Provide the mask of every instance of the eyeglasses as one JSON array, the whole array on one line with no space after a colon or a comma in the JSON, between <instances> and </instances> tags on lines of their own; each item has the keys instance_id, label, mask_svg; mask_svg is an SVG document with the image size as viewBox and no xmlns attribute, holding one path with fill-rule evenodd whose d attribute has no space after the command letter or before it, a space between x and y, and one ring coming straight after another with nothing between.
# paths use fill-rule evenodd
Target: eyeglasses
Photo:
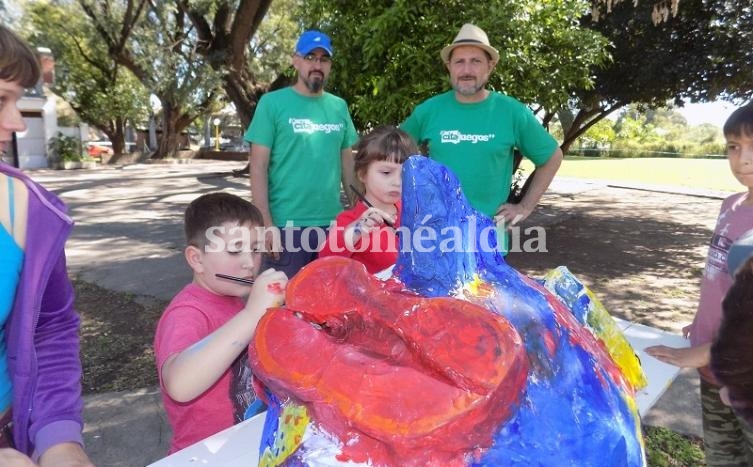
<instances>
[{"instance_id":1,"label":"eyeglasses","mask_svg":"<svg viewBox=\"0 0 753 467\"><path fill-rule=\"evenodd\" d=\"M332 58L326 55L318 56L312 54L300 55L306 62L311 63L317 62L323 65L327 65L332 63Z\"/></svg>"}]
</instances>

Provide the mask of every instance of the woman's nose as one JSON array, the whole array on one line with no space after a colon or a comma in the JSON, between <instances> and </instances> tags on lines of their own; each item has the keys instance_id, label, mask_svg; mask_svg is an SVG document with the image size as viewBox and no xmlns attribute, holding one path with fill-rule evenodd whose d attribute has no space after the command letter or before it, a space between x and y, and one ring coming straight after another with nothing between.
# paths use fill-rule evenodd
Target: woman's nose
<instances>
[{"instance_id":1,"label":"woman's nose","mask_svg":"<svg viewBox=\"0 0 753 467\"><path fill-rule=\"evenodd\" d=\"M21 114L20 110L14 105L6 105L0 114L0 126L7 131L14 132L21 132L25 131L27 127L26 123Z\"/></svg>"}]
</instances>

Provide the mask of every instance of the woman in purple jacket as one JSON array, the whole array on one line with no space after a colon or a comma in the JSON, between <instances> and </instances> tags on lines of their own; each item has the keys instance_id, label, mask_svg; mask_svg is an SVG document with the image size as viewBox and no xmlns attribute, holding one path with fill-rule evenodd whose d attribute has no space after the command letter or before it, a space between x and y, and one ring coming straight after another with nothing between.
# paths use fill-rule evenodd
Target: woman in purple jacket
<instances>
[{"instance_id":1,"label":"woman in purple jacket","mask_svg":"<svg viewBox=\"0 0 753 467\"><path fill-rule=\"evenodd\" d=\"M43 466L89 467L93 465L82 448L82 427L81 368L78 337L79 319L73 308L74 293L67 275L64 246L73 224L60 200L18 171L0 161L0 465L17 467L38 465ZM41 76L35 53L10 30L0 25L0 151L5 152L14 131L24 131L26 127L17 105L26 87L34 86Z\"/></svg>"}]
</instances>

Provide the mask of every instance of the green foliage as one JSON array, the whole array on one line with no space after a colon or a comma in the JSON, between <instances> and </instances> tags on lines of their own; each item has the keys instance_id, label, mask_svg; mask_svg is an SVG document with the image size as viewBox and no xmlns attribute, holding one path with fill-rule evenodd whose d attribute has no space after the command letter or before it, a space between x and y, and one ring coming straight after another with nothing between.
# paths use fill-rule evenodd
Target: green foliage
<instances>
[{"instance_id":1,"label":"green foliage","mask_svg":"<svg viewBox=\"0 0 753 467\"><path fill-rule=\"evenodd\" d=\"M302 0L276 0L271 3L268 11L258 29L250 42L250 52L247 64L257 82L269 84L282 75L288 72L291 68L291 58L299 33L299 26L294 17L294 12L303 6Z\"/></svg>"},{"instance_id":2,"label":"green foliage","mask_svg":"<svg viewBox=\"0 0 753 467\"><path fill-rule=\"evenodd\" d=\"M32 43L49 47L56 59L55 82L52 90L70 104L81 120L103 131L115 144L119 137L122 146L126 121L136 124L145 121L148 115L148 92L129 71L118 65L110 55L107 48L76 3L58 3L36 2L29 5L26 11L25 20L32 31L29 38Z\"/></svg>"},{"instance_id":3,"label":"green foliage","mask_svg":"<svg viewBox=\"0 0 753 467\"><path fill-rule=\"evenodd\" d=\"M655 2L615 2L610 13L594 22L587 16L583 18L583 25L609 38L612 59L607 66L595 66L591 69L597 86L590 89L579 86L573 86L573 101L568 105L575 125L566 128L563 146L567 146L586 130L590 121L602 119L615 110L632 103L640 103L650 108L663 107L668 100L678 104L684 100L695 102L711 101L721 98L737 101L746 101L753 97L753 75L749 72L753 65L753 11L750 7L750 0L681 0L677 16L670 17L667 21L654 25L651 20L651 12Z\"/></svg>"},{"instance_id":4,"label":"green foliage","mask_svg":"<svg viewBox=\"0 0 753 467\"><path fill-rule=\"evenodd\" d=\"M639 145L644 144L650 144L656 142L659 136L654 125L648 122L645 115L624 115L615 123L617 139Z\"/></svg>"},{"instance_id":5,"label":"green foliage","mask_svg":"<svg viewBox=\"0 0 753 467\"><path fill-rule=\"evenodd\" d=\"M595 157L629 158L634 157L705 157L725 154L725 142L720 128L709 124L690 127L683 116L673 110L665 108L646 110L637 105L632 105L625 108L616 121L609 119L600 120L583 135L569 153Z\"/></svg>"},{"instance_id":6,"label":"green foliage","mask_svg":"<svg viewBox=\"0 0 753 467\"><path fill-rule=\"evenodd\" d=\"M662 427L656 427L644 426L644 441L646 445L647 458L647 462L650 467L700 467L705 465L701 441L688 438Z\"/></svg>"},{"instance_id":7,"label":"green foliage","mask_svg":"<svg viewBox=\"0 0 753 467\"><path fill-rule=\"evenodd\" d=\"M174 2L147 2L128 0L109 1L101 0L78 0L87 22L92 26L111 58L121 66L128 69L133 75L148 91L159 99L161 106L156 117L161 126L161 133L155 157L173 157L179 149L181 131L190 125L198 116L206 113L217 99L221 77L208 64L204 56L198 53L196 31L186 13Z\"/></svg>"},{"instance_id":8,"label":"green foliage","mask_svg":"<svg viewBox=\"0 0 753 467\"><path fill-rule=\"evenodd\" d=\"M383 123L399 123L409 114L417 103L435 94L449 89L446 69L439 56L440 50L451 41L463 23L471 22L483 28L502 57L490 81L491 87L515 96L526 102L549 107L563 106L569 97L569 90L573 83L587 88L592 85L588 70L590 66L604 62L607 58L604 48L607 44L597 33L581 27L573 19L582 16L588 9L589 2L578 0L519 0L480 2L460 0L369 0L365 1L339 0L334 3L321 0L308 1L299 16L306 27L319 27L331 34L334 44L334 62L329 88L346 99L350 105L357 127L364 129Z\"/></svg>"},{"instance_id":9,"label":"green foliage","mask_svg":"<svg viewBox=\"0 0 753 467\"><path fill-rule=\"evenodd\" d=\"M598 148L611 145L615 140L617 136L613 121L605 119L598 122L587 130L580 140L582 147L593 148Z\"/></svg>"},{"instance_id":10,"label":"green foliage","mask_svg":"<svg viewBox=\"0 0 753 467\"><path fill-rule=\"evenodd\" d=\"M50 139L48 146L53 155L54 160L65 162L70 161L80 161L85 159L80 143L77 138L66 136L59 132L58 132L56 136Z\"/></svg>"},{"instance_id":11,"label":"green foliage","mask_svg":"<svg viewBox=\"0 0 753 467\"><path fill-rule=\"evenodd\" d=\"M191 24L184 12L171 2L155 2L145 13L143 20L135 23L134 32L128 38L128 47L131 52L130 58L134 61L134 69L141 77L142 82L156 93L164 107L173 106L181 112L193 113L193 108L207 106L209 96L217 90L220 84L220 77L196 51L196 41Z\"/></svg>"},{"instance_id":12,"label":"green foliage","mask_svg":"<svg viewBox=\"0 0 753 467\"><path fill-rule=\"evenodd\" d=\"M290 75L289 57L296 35L305 28L317 27L331 33L335 44L335 63L328 88L347 99L359 130L383 123L400 123L420 101L449 88L446 71L438 56L464 22L473 22L485 29L502 58L490 80L490 86L530 104L549 125L559 118L564 148L610 113L634 102L654 109L670 101L746 100L753 97L753 11L748 0L681 0L677 15L655 26L651 21L652 2L619 2L597 22L590 21L590 0L492 0L484 3L461 0L334 0L183 0L176 2L78 0L86 14L74 9L76 2L30 2L30 9L64 10L51 22L40 21L36 29L39 38L66 34L69 39L55 46L57 56L76 50L88 58L105 51L111 59L128 68L145 89L158 96L165 111L163 133L171 135L213 109L220 85L237 110L243 125L251 117L259 96L271 85L284 85ZM60 86L68 100L100 85L89 68L95 63L59 59ZM122 96L124 102L141 99L129 94L140 88L132 80L79 107L100 110ZM86 85L75 89L62 83L69 77ZM592 144L601 145L604 135L589 134ZM117 72L117 80L128 80L127 73ZM83 40L96 30L96 41ZM711 147L712 140L693 144Z\"/></svg>"},{"instance_id":13,"label":"green foliage","mask_svg":"<svg viewBox=\"0 0 753 467\"><path fill-rule=\"evenodd\" d=\"M219 76L227 100L235 106L238 117L244 127L249 123L261 95L269 89L282 87L288 84L291 78L290 63L294 43L302 26L292 19L291 13L303 4L302 0L207 0L182 0L177 3L178 9L192 22L192 34L186 36L194 45L196 51Z\"/></svg>"}]
</instances>

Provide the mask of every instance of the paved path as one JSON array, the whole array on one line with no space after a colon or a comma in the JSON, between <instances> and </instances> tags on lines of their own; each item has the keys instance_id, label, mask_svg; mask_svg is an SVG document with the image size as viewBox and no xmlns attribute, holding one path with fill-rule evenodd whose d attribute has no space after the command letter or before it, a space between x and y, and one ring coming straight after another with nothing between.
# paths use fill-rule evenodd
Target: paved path
<instances>
[{"instance_id":1,"label":"paved path","mask_svg":"<svg viewBox=\"0 0 753 467\"><path fill-rule=\"evenodd\" d=\"M248 196L247 179L226 176L231 170L239 167L240 162L194 161L187 164L158 164L100 168L91 170L71 171L40 170L31 172L32 177L60 195L68 204L77 225L67 246L70 271L82 279L112 290L156 297L167 301L191 278L182 256L181 216L186 204L200 194L220 190ZM99 466L143 466L165 455L169 432L156 387L133 392L100 394L86 397L85 416L87 449ZM665 426L683 433L701 435L697 379L694 372L686 370L644 420L648 424ZM556 203L557 197L583 195L594 189L609 189L605 185L558 179L544 201ZM537 221L541 226L553 222L544 211Z\"/></svg>"}]
</instances>

